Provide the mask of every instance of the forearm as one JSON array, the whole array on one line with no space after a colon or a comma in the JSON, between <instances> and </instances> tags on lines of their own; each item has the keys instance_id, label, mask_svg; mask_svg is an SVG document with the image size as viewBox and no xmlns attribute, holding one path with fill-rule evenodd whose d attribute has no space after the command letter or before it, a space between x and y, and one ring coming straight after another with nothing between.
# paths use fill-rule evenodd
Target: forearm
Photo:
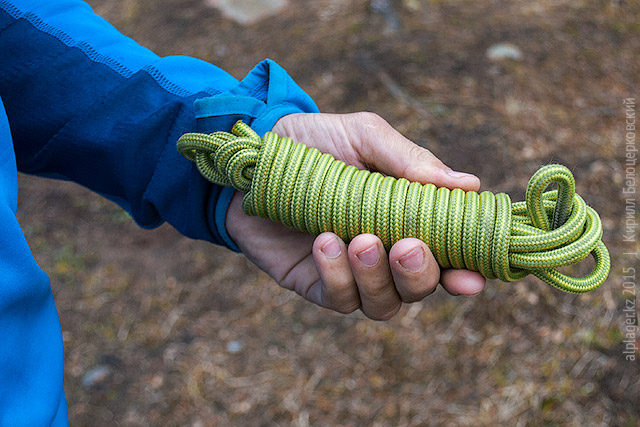
<instances>
[{"instance_id":1,"label":"forearm","mask_svg":"<svg viewBox=\"0 0 640 427\"><path fill-rule=\"evenodd\" d=\"M261 133L267 131L282 116L290 113L316 110L315 105L278 65L270 61L259 64L241 83L219 68L200 60L186 57L160 57L121 34L105 21L93 13L86 3L76 0L0 2L0 89L11 124L18 165L22 171L52 177L73 180L120 204L144 227L154 227L166 220L187 236L223 243L224 219L220 220L228 205L228 197L221 199L221 188L207 183L175 149L175 142L182 133L194 130L204 131L227 130L238 118L249 122ZM195 107L195 100L203 100Z\"/></svg>"}]
</instances>

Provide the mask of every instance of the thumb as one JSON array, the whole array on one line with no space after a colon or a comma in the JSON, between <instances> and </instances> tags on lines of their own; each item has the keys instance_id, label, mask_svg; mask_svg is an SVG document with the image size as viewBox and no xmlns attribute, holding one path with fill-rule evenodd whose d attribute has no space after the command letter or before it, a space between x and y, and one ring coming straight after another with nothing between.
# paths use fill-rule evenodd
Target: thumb
<instances>
[{"instance_id":1,"label":"thumb","mask_svg":"<svg viewBox=\"0 0 640 427\"><path fill-rule=\"evenodd\" d=\"M344 117L349 122L348 129L353 129L356 134L354 147L363 163L370 168L385 174L423 183L431 183L439 187L460 188L466 191L477 191L480 186L480 179L474 175L455 171L448 167L428 150L414 143L406 138L379 116L373 113L356 113Z\"/></svg>"}]
</instances>

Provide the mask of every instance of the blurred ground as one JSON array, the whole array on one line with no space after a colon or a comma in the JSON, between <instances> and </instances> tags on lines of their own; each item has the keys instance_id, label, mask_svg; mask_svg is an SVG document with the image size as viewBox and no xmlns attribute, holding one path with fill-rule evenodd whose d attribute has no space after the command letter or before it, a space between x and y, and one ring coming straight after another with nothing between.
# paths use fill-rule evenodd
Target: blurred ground
<instances>
[{"instance_id":1,"label":"blurred ground","mask_svg":"<svg viewBox=\"0 0 640 427\"><path fill-rule=\"evenodd\" d=\"M358 312L345 317L318 308L281 289L238 254L183 238L167 226L149 232L138 229L120 208L72 184L21 176L20 220L38 261L51 277L64 331L66 358L65 383L72 425L179 426L342 425L348 426L491 425L639 425L640 375L637 362L625 360L625 318L635 297L622 291L622 268L639 267L625 252L638 251L638 244L623 243L624 98L640 96L640 5L638 1L573 1L567 0L509 1L419 0L389 1L293 0L275 15L245 26L228 19L204 0L91 0L92 7L126 34L161 54L188 54L214 62L240 78L265 56L281 63L325 112L376 111L412 140L429 148L453 168L478 174L485 189L506 192L521 201L528 178L542 164L561 161L575 173L579 193L601 214L613 262L611 278L601 289L583 296L564 295L531 278L511 285L491 281L478 298L452 298L441 290L421 303L406 306L390 323L371 322ZM522 58L489 61L485 51L496 43L512 43Z\"/></svg>"}]
</instances>

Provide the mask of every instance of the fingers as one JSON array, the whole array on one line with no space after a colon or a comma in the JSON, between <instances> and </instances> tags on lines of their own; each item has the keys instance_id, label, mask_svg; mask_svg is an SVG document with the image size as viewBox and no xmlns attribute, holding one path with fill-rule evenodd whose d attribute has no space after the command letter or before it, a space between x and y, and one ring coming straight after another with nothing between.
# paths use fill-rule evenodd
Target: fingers
<instances>
[{"instance_id":1,"label":"fingers","mask_svg":"<svg viewBox=\"0 0 640 427\"><path fill-rule=\"evenodd\" d=\"M420 301L435 291L439 282L451 295L474 295L482 291L486 280L478 273L464 270L447 269L441 272L436 260L424 242L414 238L401 239L390 249L388 257L379 238L370 234L362 234L353 239L348 247L339 237L332 233L324 233L316 238L313 248L313 257L319 276L318 280L311 281L311 285L305 289L296 289L297 292L319 305L343 313L349 313L359 308L368 317L375 320L389 320L400 310L402 303L410 303Z\"/></svg>"},{"instance_id":2,"label":"fingers","mask_svg":"<svg viewBox=\"0 0 640 427\"><path fill-rule=\"evenodd\" d=\"M348 255L353 274L358 288L361 304L361 309L366 316L375 320L388 320L400 310L402 302L399 294L395 288L386 253L379 238L371 234L361 234L351 241L348 248Z\"/></svg>"},{"instance_id":3,"label":"fingers","mask_svg":"<svg viewBox=\"0 0 640 427\"><path fill-rule=\"evenodd\" d=\"M441 282L443 287L452 295L475 295L482 291L486 282L486 280L480 273L466 270L453 269L443 270L441 277Z\"/></svg>"},{"instance_id":4,"label":"fingers","mask_svg":"<svg viewBox=\"0 0 640 427\"><path fill-rule=\"evenodd\" d=\"M431 252L425 243L418 239L412 238L408 238L399 241L392 247L389 253L389 259L393 278L397 290L403 302L409 303L420 301L435 291L440 277L440 270L436 261Z\"/></svg>"},{"instance_id":5,"label":"fingers","mask_svg":"<svg viewBox=\"0 0 640 427\"><path fill-rule=\"evenodd\" d=\"M402 304L421 300L433 292L438 284L439 276L439 267L427 246L418 239L404 239L397 243L391 250L388 257L379 238L370 234L359 235L347 246L334 233L322 233L314 242L313 255L320 279L305 291L306 297L322 306L344 313L348 313L360 308L367 317L376 320L387 320L394 316L399 310Z\"/></svg>"},{"instance_id":6,"label":"fingers","mask_svg":"<svg viewBox=\"0 0 640 427\"><path fill-rule=\"evenodd\" d=\"M419 301L434 291L439 280L447 291L454 295L471 295L482 291L485 281L480 274L461 270L444 270L441 278L439 268L428 247L417 239L407 239L397 242L387 255L379 239L372 235L359 235L348 246L333 233L325 233L317 237L313 247L313 258L301 263L305 268L297 268L289 275L294 283L299 283L293 278L300 278L304 285L294 287L297 292L319 305L345 313L360 309L369 317L382 320L390 318L400 309L402 302ZM368 167L386 174L424 183L470 191L479 190L480 182L476 176L451 170L429 151L408 140L377 115L372 113L356 113L343 115L323 114L303 114L284 116L274 127L274 131L290 136L296 140L319 149L360 168ZM309 273L310 265L315 265L316 274Z\"/></svg>"},{"instance_id":7,"label":"fingers","mask_svg":"<svg viewBox=\"0 0 640 427\"><path fill-rule=\"evenodd\" d=\"M361 158L369 167L386 174L424 183L429 183L450 188L460 188L466 191L477 191L480 186L480 181L475 175L454 171L449 168L428 150L412 142L403 136L379 116L373 113L357 113L342 116L347 129L356 129L355 148Z\"/></svg>"},{"instance_id":8,"label":"fingers","mask_svg":"<svg viewBox=\"0 0 640 427\"><path fill-rule=\"evenodd\" d=\"M313 247L313 258L321 280L312 285L307 298L324 307L343 313L351 313L360 307L360 298L353 274L350 267L346 244L336 235L332 233L323 233L316 238Z\"/></svg>"}]
</instances>

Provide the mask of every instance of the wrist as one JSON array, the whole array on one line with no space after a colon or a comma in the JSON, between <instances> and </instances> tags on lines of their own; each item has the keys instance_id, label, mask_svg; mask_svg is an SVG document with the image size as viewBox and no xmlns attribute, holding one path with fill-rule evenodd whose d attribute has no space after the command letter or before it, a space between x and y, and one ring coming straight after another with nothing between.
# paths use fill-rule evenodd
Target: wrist
<instances>
[{"instance_id":1,"label":"wrist","mask_svg":"<svg viewBox=\"0 0 640 427\"><path fill-rule=\"evenodd\" d=\"M234 190L230 198L224 222L227 237L233 244L237 252L242 252L238 246L238 243L242 240L241 235L242 229L241 225L242 219L246 215L242 209L242 203L243 195L240 191Z\"/></svg>"},{"instance_id":2,"label":"wrist","mask_svg":"<svg viewBox=\"0 0 640 427\"><path fill-rule=\"evenodd\" d=\"M232 203L237 191L229 187L223 187L215 205L213 214L214 216L213 220L215 228L223 242L228 248L235 252L241 252L228 228L227 220L229 211L231 209Z\"/></svg>"}]
</instances>

